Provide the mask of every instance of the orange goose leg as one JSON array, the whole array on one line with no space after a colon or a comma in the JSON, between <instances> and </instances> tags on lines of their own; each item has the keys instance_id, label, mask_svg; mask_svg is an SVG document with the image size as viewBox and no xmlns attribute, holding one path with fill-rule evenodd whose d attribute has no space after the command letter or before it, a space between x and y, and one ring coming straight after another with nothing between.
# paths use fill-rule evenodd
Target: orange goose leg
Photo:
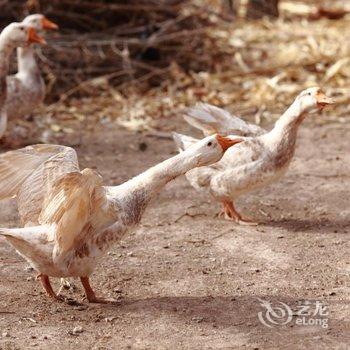
<instances>
[{"instance_id":1,"label":"orange goose leg","mask_svg":"<svg viewBox=\"0 0 350 350\"><path fill-rule=\"evenodd\" d=\"M116 303L119 301L118 300L110 298L105 298L97 297L95 294L95 293L91 287L89 280L89 277L80 277L81 282L84 288L87 300L91 303L100 303L105 304L112 303Z\"/></svg>"},{"instance_id":2,"label":"orange goose leg","mask_svg":"<svg viewBox=\"0 0 350 350\"><path fill-rule=\"evenodd\" d=\"M44 288L44 289L49 297L58 301L62 301L64 300L63 297L60 296L55 293L50 283L49 277L47 275L41 274L36 277L39 278L40 278L42 284Z\"/></svg>"},{"instance_id":3,"label":"orange goose leg","mask_svg":"<svg viewBox=\"0 0 350 350\"><path fill-rule=\"evenodd\" d=\"M223 210L220 216L225 216L223 217L227 220L232 220L241 225L251 226L255 226L259 224L257 222L253 222L251 219L242 217L236 210L232 201L230 201L222 200Z\"/></svg>"}]
</instances>

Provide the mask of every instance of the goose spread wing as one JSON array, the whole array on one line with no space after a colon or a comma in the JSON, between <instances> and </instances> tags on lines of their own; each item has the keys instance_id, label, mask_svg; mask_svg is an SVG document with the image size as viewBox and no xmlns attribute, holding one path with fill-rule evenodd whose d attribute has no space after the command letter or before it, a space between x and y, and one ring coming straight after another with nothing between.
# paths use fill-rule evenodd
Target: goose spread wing
<instances>
[{"instance_id":1,"label":"goose spread wing","mask_svg":"<svg viewBox=\"0 0 350 350\"><path fill-rule=\"evenodd\" d=\"M41 145L39 144L4 153L0 155L0 200L11 197L17 196L19 213L23 224L29 224L34 225L38 223L38 218L42 209L44 199L46 195L51 189L54 183L63 175L70 172L79 171L78 159L75 150L69 147L57 145Z\"/></svg>"},{"instance_id":2,"label":"goose spread wing","mask_svg":"<svg viewBox=\"0 0 350 350\"><path fill-rule=\"evenodd\" d=\"M95 230L94 219L100 213L106 197L102 183L102 178L98 173L90 169L85 169L81 172L72 172L64 175L53 184L50 191L47 192L42 212L39 217L39 223L42 225L56 224L55 245L56 246L54 255L57 257L63 255L74 247L80 245L89 232ZM95 223L98 224L98 218Z\"/></svg>"},{"instance_id":3,"label":"goose spread wing","mask_svg":"<svg viewBox=\"0 0 350 350\"><path fill-rule=\"evenodd\" d=\"M185 135L179 133L173 132L172 135L175 143L178 148L179 151L181 151L185 150L194 144L199 141L198 139Z\"/></svg>"},{"instance_id":4,"label":"goose spread wing","mask_svg":"<svg viewBox=\"0 0 350 350\"><path fill-rule=\"evenodd\" d=\"M266 131L262 128L256 125L250 124L238 117L231 114L225 110L209 104L199 103L193 108L188 109L184 118L189 124L203 131L204 135L209 135L215 133L226 135L232 134L242 136L258 136L264 134Z\"/></svg>"}]
</instances>

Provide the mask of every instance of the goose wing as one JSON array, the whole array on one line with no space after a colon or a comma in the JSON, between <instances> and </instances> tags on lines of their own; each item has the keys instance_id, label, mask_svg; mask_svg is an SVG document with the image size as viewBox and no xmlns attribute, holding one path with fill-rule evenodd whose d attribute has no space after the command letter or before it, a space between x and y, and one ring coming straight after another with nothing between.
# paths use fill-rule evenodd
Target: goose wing
<instances>
[{"instance_id":1,"label":"goose wing","mask_svg":"<svg viewBox=\"0 0 350 350\"><path fill-rule=\"evenodd\" d=\"M174 132L172 133L173 139L180 152L185 150L189 147L198 142L198 139L185 135L178 133Z\"/></svg>"},{"instance_id":2,"label":"goose wing","mask_svg":"<svg viewBox=\"0 0 350 350\"><path fill-rule=\"evenodd\" d=\"M250 124L246 122L238 117L231 114L225 110L209 104L201 103L192 108L188 109L184 118L189 124L203 131L204 135L208 135L218 133L222 135L227 135L232 134L240 136L258 136L267 132L264 129L256 125Z\"/></svg>"},{"instance_id":3,"label":"goose wing","mask_svg":"<svg viewBox=\"0 0 350 350\"><path fill-rule=\"evenodd\" d=\"M51 189L54 183L63 175L70 172L79 171L77 155L74 149L64 146L39 144L12 151L7 152L0 155L0 200L12 197L17 197L19 213L23 224L37 224L40 213L42 209L44 199L46 195Z\"/></svg>"},{"instance_id":4,"label":"goose wing","mask_svg":"<svg viewBox=\"0 0 350 350\"><path fill-rule=\"evenodd\" d=\"M198 190L212 191L213 178L217 180L216 188L224 189L230 185L244 180L246 175L247 177L258 168L258 166L267 155L263 142L258 138L247 138L246 140L228 149L220 161L214 164L193 169L186 173L186 176L192 186Z\"/></svg>"},{"instance_id":5,"label":"goose wing","mask_svg":"<svg viewBox=\"0 0 350 350\"><path fill-rule=\"evenodd\" d=\"M43 209L39 217L39 223L42 225L56 224L54 259L63 256L74 247L79 247L85 240L86 236L97 228L98 224L98 218L106 198L101 176L96 172L90 169L85 169L81 172L72 172L64 175L56 181L46 195L44 202Z\"/></svg>"}]
</instances>

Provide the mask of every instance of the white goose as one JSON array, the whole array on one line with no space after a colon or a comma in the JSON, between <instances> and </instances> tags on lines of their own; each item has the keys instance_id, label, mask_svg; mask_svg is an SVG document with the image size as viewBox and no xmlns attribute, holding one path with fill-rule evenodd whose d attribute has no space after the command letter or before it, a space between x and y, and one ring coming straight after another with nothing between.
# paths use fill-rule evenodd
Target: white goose
<instances>
[{"instance_id":1,"label":"white goose","mask_svg":"<svg viewBox=\"0 0 350 350\"><path fill-rule=\"evenodd\" d=\"M90 169L79 170L76 152L70 147L51 145L36 145L5 153L0 155L0 199L17 196L19 212L24 228L8 229L0 229L0 233L39 273L40 278L47 294L53 298L60 299L50 285L49 276L58 277L80 277L89 302L109 302L109 299L97 298L89 283L89 278L99 259L113 243L117 242L123 235L138 224L145 209L151 199L171 180L195 167L217 162L228 148L242 140L238 138L228 138L217 135L213 135L199 141L180 154L168 159L121 185L106 187L102 185L102 178L94 171Z\"/></svg>"},{"instance_id":2,"label":"white goose","mask_svg":"<svg viewBox=\"0 0 350 350\"><path fill-rule=\"evenodd\" d=\"M21 23L12 23L4 28L0 35L0 139L6 131L7 123L7 113L5 105L7 94L7 75L9 70L9 66L12 53L16 47L24 47L32 43L37 43L44 44L45 40L39 36L37 34L34 28Z\"/></svg>"},{"instance_id":3,"label":"white goose","mask_svg":"<svg viewBox=\"0 0 350 350\"><path fill-rule=\"evenodd\" d=\"M227 151L222 159L215 164L194 169L186 173L186 177L194 188L211 194L218 202L222 203L224 218L233 220L240 224L257 225L251 219L245 218L235 210L234 201L240 196L251 191L264 187L280 179L286 172L294 154L298 129L305 116L333 102L318 87L307 89L300 93L293 103L277 121L271 131L256 137L247 137L244 142ZM197 140L177 133L174 138L180 150L184 150Z\"/></svg>"},{"instance_id":4,"label":"white goose","mask_svg":"<svg viewBox=\"0 0 350 350\"><path fill-rule=\"evenodd\" d=\"M25 47L18 47L17 52L18 70L17 74L13 75L7 77L7 95L5 109L9 118L16 118L28 115L34 111L43 101L45 97L45 83L41 75L40 69L35 58L35 51L32 44ZM34 14L26 17L22 22L24 24L33 27L37 33L41 34L46 30L58 29L57 25L49 20L43 14Z\"/></svg>"}]
</instances>

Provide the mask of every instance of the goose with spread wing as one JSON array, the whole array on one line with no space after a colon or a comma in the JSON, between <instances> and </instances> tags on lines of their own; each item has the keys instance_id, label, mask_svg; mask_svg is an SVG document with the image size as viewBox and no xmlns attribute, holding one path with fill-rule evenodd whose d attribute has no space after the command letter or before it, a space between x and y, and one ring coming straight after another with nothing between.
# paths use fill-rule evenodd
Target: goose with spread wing
<instances>
[{"instance_id":1,"label":"goose with spread wing","mask_svg":"<svg viewBox=\"0 0 350 350\"><path fill-rule=\"evenodd\" d=\"M49 277L80 277L89 302L106 302L110 300L96 297L89 283L89 278L98 261L112 244L116 242L127 232L138 224L145 209L149 202L168 182L195 167L211 164L218 161L228 148L242 141L237 137L232 138L213 135L195 143L185 151L160 163L130 180L118 186L103 186L102 178L94 171L88 168L80 171L76 152L70 147L51 145L36 145L5 153L0 155L0 199L17 196L19 214L24 228L0 229L0 236L4 236L13 247L37 270L46 293L53 298L60 299L50 285Z\"/></svg>"},{"instance_id":2,"label":"goose with spread wing","mask_svg":"<svg viewBox=\"0 0 350 350\"><path fill-rule=\"evenodd\" d=\"M209 193L223 206L223 214L226 219L245 225L257 225L249 218L244 217L235 209L234 202L238 197L254 190L260 189L280 179L286 172L294 154L298 129L305 116L334 102L318 88L316 87L307 89L300 93L293 103L277 121L271 131L256 137L246 137L244 142L227 151L219 162L211 165L193 169L186 173L187 179L195 189ZM174 139L180 150L184 150L191 146L197 140L187 136L175 134Z\"/></svg>"}]
</instances>

